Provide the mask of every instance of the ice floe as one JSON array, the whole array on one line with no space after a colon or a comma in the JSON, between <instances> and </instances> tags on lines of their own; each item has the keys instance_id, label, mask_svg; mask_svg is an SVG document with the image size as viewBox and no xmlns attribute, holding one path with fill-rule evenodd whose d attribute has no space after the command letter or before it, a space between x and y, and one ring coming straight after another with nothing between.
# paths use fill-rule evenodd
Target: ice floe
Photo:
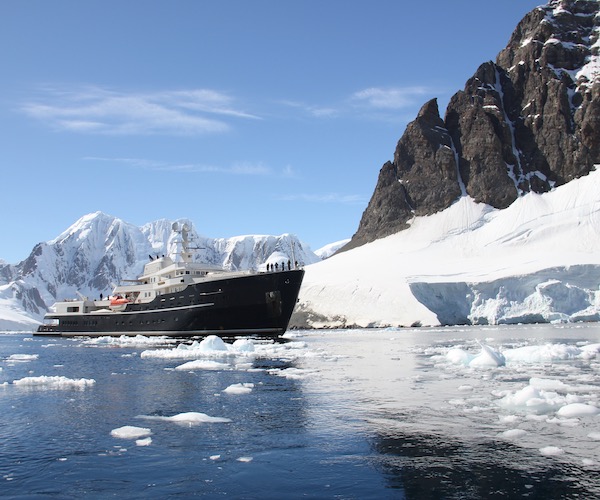
<instances>
[{"instance_id":1,"label":"ice floe","mask_svg":"<svg viewBox=\"0 0 600 500\"><path fill-rule=\"evenodd\" d=\"M590 404L580 403L571 403L561 407L557 412L557 416L562 417L568 418L572 418L592 416L596 415L600 413L600 409L597 407Z\"/></svg>"},{"instance_id":2,"label":"ice floe","mask_svg":"<svg viewBox=\"0 0 600 500\"><path fill-rule=\"evenodd\" d=\"M208 415L204 413L196 412L185 412L169 416L162 416L140 415L138 418L149 420L157 420L171 422L186 425L197 425L205 423L227 423L231 422L231 419L222 417L216 417Z\"/></svg>"},{"instance_id":3,"label":"ice floe","mask_svg":"<svg viewBox=\"0 0 600 500\"><path fill-rule=\"evenodd\" d=\"M175 370L185 371L204 370L224 370L231 369L231 365L227 363L222 363L217 361L211 360L193 360L182 364L175 367Z\"/></svg>"},{"instance_id":4,"label":"ice floe","mask_svg":"<svg viewBox=\"0 0 600 500\"><path fill-rule=\"evenodd\" d=\"M152 429L146 428L127 425L111 430L110 435L117 438L124 439L135 439L144 438L152 434Z\"/></svg>"},{"instance_id":5,"label":"ice floe","mask_svg":"<svg viewBox=\"0 0 600 500\"><path fill-rule=\"evenodd\" d=\"M165 336L145 336L139 334L135 336L129 336L123 335L118 337L104 336L86 339L82 340L82 344L88 346L103 346L126 347L147 347L152 345L159 346L176 344L178 340L174 338Z\"/></svg>"},{"instance_id":6,"label":"ice floe","mask_svg":"<svg viewBox=\"0 0 600 500\"><path fill-rule=\"evenodd\" d=\"M295 357L300 352L307 347L306 342L294 341L278 343L273 341L249 339L238 339L231 343L227 343L219 337L212 335L199 341L195 340L190 344L182 343L171 349L164 349L144 350L141 354L141 358L186 359L190 359L244 356L249 357L278 357L284 355Z\"/></svg>"},{"instance_id":7,"label":"ice floe","mask_svg":"<svg viewBox=\"0 0 600 500\"><path fill-rule=\"evenodd\" d=\"M6 358L6 361L10 363L19 362L28 362L36 360L39 358L39 354L12 354Z\"/></svg>"},{"instance_id":8,"label":"ice floe","mask_svg":"<svg viewBox=\"0 0 600 500\"><path fill-rule=\"evenodd\" d=\"M223 392L230 394L247 394L253 391L254 385L253 383L236 383L238 384L233 384L224 389Z\"/></svg>"},{"instance_id":9,"label":"ice floe","mask_svg":"<svg viewBox=\"0 0 600 500\"><path fill-rule=\"evenodd\" d=\"M93 379L88 379L84 378L76 379L72 379L62 376L37 376L35 377L27 377L13 381L13 385L21 387L47 389L78 389L82 390L88 387L92 386L97 382Z\"/></svg>"}]
</instances>

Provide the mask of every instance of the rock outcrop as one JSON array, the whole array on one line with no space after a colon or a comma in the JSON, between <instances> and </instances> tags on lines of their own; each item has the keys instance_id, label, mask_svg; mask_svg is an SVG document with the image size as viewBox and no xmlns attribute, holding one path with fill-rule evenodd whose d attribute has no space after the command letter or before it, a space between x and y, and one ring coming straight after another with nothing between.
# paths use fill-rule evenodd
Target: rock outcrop
<instances>
[{"instance_id":1,"label":"rock outcrop","mask_svg":"<svg viewBox=\"0 0 600 500\"><path fill-rule=\"evenodd\" d=\"M600 162L600 3L595 0L551 0L547 6L537 8L525 16L515 29L506 48L499 53L496 62L483 63L464 87L451 98L444 119L440 117L436 100L430 101L423 106L415 120L408 125L396 148L393 161L385 163L380 172L376 188L355 234L344 250L387 236L406 228L414 216L432 214L448 207L460 196L470 195L474 200L504 209L526 192L545 192L586 174Z\"/></svg>"}]
</instances>

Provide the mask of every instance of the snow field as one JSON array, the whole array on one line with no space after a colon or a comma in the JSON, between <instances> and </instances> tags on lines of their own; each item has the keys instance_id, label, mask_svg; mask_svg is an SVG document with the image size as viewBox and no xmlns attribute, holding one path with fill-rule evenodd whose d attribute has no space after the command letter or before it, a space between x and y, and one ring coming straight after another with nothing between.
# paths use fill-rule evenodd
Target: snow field
<instances>
[{"instance_id":1,"label":"snow field","mask_svg":"<svg viewBox=\"0 0 600 500\"><path fill-rule=\"evenodd\" d=\"M409 229L307 267L298 310L311 327L368 327L454 324L469 323L484 324L586 321L600 321L600 205L600 171L595 171L545 194L528 193L502 211L464 197L447 209L434 215L412 219Z\"/></svg>"}]
</instances>

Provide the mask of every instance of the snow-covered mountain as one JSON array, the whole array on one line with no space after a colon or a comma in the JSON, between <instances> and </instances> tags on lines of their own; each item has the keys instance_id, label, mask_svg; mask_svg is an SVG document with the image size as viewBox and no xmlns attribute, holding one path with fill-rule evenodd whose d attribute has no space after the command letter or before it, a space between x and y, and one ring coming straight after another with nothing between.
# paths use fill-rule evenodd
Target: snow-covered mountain
<instances>
[{"instance_id":1,"label":"snow-covered mountain","mask_svg":"<svg viewBox=\"0 0 600 500\"><path fill-rule=\"evenodd\" d=\"M350 240L350 238L331 243L326 245L315 251L315 254L319 256L322 259L326 259L330 257L347 244Z\"/></svg>"},{"instance_id":2,"label":"snow-covered mountain","mask_svg":"<svg viewBox=\"0 0 600 500\"><path fill-rule=\"evenodd\" d=\"M528 193L503 210L475 202L465 195L446 210L429 216L414 217L408 229L307 267L298 307L292 319L292 327L396 326L460 324L489 324L564 321L600 321L600 171L593 172L545 194Z\"/></svg>"},{"instance_id":3,"label":"snow-covered mountain","mask_svg":"<svg viewBox=\"0 0 600 500\"><path fill-rule=\"evenodd\" d=\"M74 297L79 293L91 297L109 293L115 284L123 280L137 278L150 256L169 254L167 246L173 221L163 219L138 227L98 211L83 217L52 241L38 244L27 259L16 265L0 264L0 330L31 330L40 322L48 308L58 299ZM192 229L190 236L194 250L194 260L219 265L230 270L259 269L268 263L286 261L293 258L303 265L315 263L321 259L294 236L289 234L277 236L263 235L252 235L215 239L198 235L189 220L181 219L177 222L187 222Z\"/></svg>"},{"instance_id":4,"label":"snow-covered mountain","mask_svg":"<svg viewBox=\"0 0 600 500\"><path fill-rule=\"evenodd\" d=\"M351 241L332 258L308 267L292 326L396 326L452 324L491 324L521 322L599 320L600 276L600 176L595 170L600 162L600 57L600 2L583 0L549 0L548 4L532 10L519 24L495 62L484 62L461 90L451 98L443 120L435 99L424 104L415 120L409 124L397 145L393 160L383 164L372 198Z\"/></svg>"}]
</instances>

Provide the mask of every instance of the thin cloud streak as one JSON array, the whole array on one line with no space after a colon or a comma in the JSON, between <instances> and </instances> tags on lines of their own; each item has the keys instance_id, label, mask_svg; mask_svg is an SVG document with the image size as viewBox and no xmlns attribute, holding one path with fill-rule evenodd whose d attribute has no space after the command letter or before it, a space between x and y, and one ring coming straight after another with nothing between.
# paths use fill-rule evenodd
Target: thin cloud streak
<instances>
[{"instance_id":1,"label":"thin cloud streak","mask_svg":"<svg viewBox=\"0 0 600 500\"><path fill-rule=\"evenodd\" d=\"M199 89L142 93L132 93L113 91L97 87L67 90L51 88L43 89L42 95L23 104L20 109L29 116L49 124L59 130L87 133L111 135L195 135L227 132L231 126L224 120L230 118L253 119L261 119L257 116L235 109L234 99L229 95L209 89Z\"/></svg>"},{"instance_id":2,"label":"thin cloud streak","mask_svg":"<svg viewBox=\"0 0 600 500\"><path fill-rule=\"evenodd\" d=\"M329 105L316 105L294 100L283 100L278 103L292 109L298 110L304 114L319 119L346 118L354 116L365 117L376 120L390 121L392 114L395 121L399 120L398 111L403 110L408 111L412 108L420 106L424 97L432 96L436 93L434 89L422 86L413 86L409 87L394 87L390 88L372 87L356 91L339 102Z\"/></svg>"},{"instance_id":3,"label":"thin cloud streak","mask_svg":"<svg viewBox=\"0 0 600 500\"><path fill-rule=\"evenodd\" d=\"M296 194L283 195L276 198L280 201L286 201L290 202L297 201L313 203L327 203L340 204L355 205L364 204L368 201L363 195L345 195L337 193L327 193L323 194L307 193L302 193Z\"/></svg>"},{"instance_id":4,"label":"thin cloud streak","mask_svg":"<svg viewBox=\"0 0 600 500\"><path fill-rule=\"evenodd\" d=\"M409 107L415 105L422 97L432 93L432 90L426 87L417 86L413 87L385 88L372 87L355 92L350 99L355 103L375 109L397 110Z\"/></svg>"},{"instance_id":5,"label":"thin cloud streak","mask_svg":"<svg viewBox=\"0 0 600 500\"><path fill-rule=\"evenodd\" d=\"M124 165L127 165L134 168L140 168L145 170L166 172L185 173L211 173L231 175L250 176L265 176L273 174L273 170L261 163L252 164L248 162L236 163L229 167L212 165L191 163L181 164L172 164L150 160L137 158L117 158L95 157L84 157L85 161L94 161Z\"/></svg>"},{"instance_id":6,"label":"thin cloud streak","mask_svg":"<svg viewBox=\"0 0 600 500\"><path fill-rule=\"evenodd\" d=\"M283 105L294 109L298 109L306 114L318 118L328 118L335 117L340 114L340 109L330 106L320 106L307 104L303 102L296 101L290 100L278 101Z\"/></svg>"}]
</instances>

